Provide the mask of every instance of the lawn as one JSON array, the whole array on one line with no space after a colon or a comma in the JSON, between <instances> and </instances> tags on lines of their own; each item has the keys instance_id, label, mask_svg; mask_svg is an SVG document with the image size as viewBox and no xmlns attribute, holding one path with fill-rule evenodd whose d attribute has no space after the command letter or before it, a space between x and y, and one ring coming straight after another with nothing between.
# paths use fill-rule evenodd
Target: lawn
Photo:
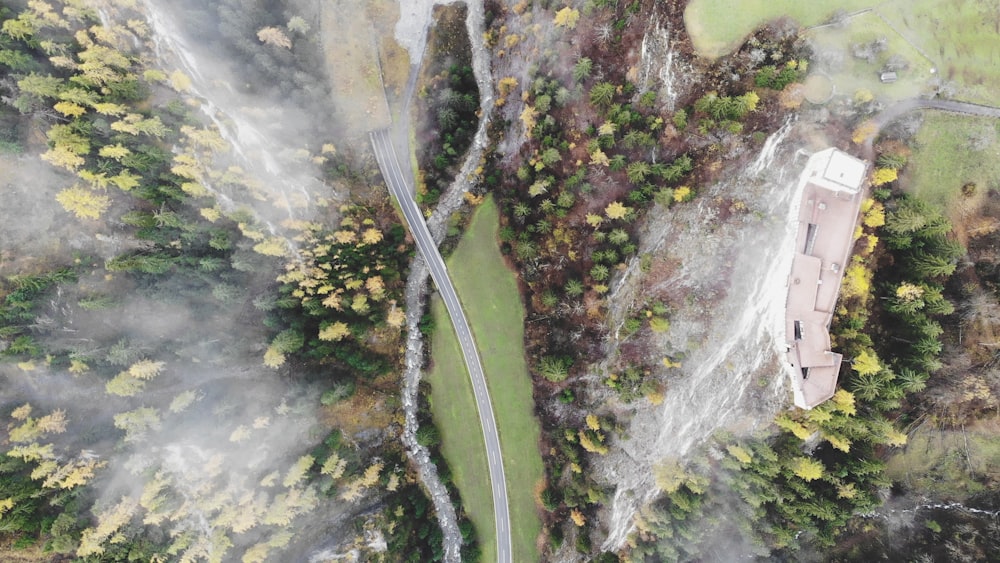
<instances>
[{"instance_id":1,"label":"lawn","mask_svg":"<svg viewBox=\"0 0 1000 563\"><path fill-rule=\"evenodd\" d=\"M927 111L924 116L924 122L916 136L914 153L910 157L903 183L908 190L942 209L954 211L955 204L961 200L961 188L968 183L976 183L979 195L1000 184L1000 122L976 117L931 112Z\"/></svg>"},{"instance_id":2,"label":"lawn","mask_svg":"<svg viewBox=\"0 0 1000 563\"><path fill-rule=\"evenodd\" d=\"M477 210L466 233L448 261L448 268L477 342L487 379L499 430L508 490L514 561L538 561L535 542L541 528L533 491L543 478L543 467L538 448L540 429L533 412L532 386L523 351L523 332L524 312L515 277L505 264L497 243L498 210L490 197ZM496 559L493 516L483 442L471 387L449 319L443 307L439 305L434 308L436 327L433 352L435 367L428 377L432 384L432 408L436 422L442 433L443 451L456 476L455 481L484 545L484 562Z\"/></svg>"},{"instance_id":3,"label":"lawn","mask_svg":"<svg viewBox=\"0 0 1000 563\"><path fill-rule=\"evenodd\" d=\"M872 0L818 0L806 2L799 0L692 0L685 9L684 21L696 52L706 57L715 58L732 52L752 31L765 22L787 15L804 27L820 24L827 20L832 13L839 9L850 12L873 6L876 2Z\"/></svg>"}]
</instances>

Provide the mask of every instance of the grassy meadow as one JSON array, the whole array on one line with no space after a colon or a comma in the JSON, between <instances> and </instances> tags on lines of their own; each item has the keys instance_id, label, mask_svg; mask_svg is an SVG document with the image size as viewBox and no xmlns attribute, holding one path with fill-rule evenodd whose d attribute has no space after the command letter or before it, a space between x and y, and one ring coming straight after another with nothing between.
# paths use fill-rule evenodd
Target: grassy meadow
<instances>
[{"instance_id":1,"label":"grassy meadow","mask_svg":"<svg viewBox=\"0 0 1000 563\"><path fill-rule=\"evenodd\" d=\"M956 211L955 206L962 201L961 190L969 182L977 184L977 194L983 194L988 189L1000 186L1000 122L971 116L964 116L928 111L924 114L924 122L916 136L914 154L910 157L904 181L908 190L944 210Z\"/></svg>"},{"instance_id":2,"label":"grassy meadow","mask_svg":"<svg viewBox=\"0 0 1000 563\"><path fill-rule=\"evenodd\" d=\"M839 68L827 70L839 94L854 95L860 92L867 92L885 101L903 99L916 96L927 89L930 81L935 75L935 64L875 11L870 11L851 18L846 26L828 26L809 30L805 33L817 51L840 52L842 63ZM880 38L886 39L886 49L871 62L851 56L851 45L871 43ZM901 57L908 62L909 68L898 73L899 78L896 82L884 84L879 80L879 75L887 62L894 57Z\"/></svg>"},{"instance_id":3,"label":"grassy meadow","mask_svg":"<svg viewBox=\"0 0 1000 563\"><path fill-rule=\"evenodd\" d=\"M431 312L436 322L433 338L433 368L424 376L432 385L431 404L434 421L440 432L442 441L441 449L452 471L454 483L460 492L465 510L476 528L483 552L483 561L491 561L496 559L496 541L494 527L494 515L484 439L476 414L476 406L472 387L457 338L442 300L436 296L431 303Z\"/></svg>"},{"instance_id":4,"label":"grassy meadow","mask_svg":"<svg viewBox=\"0 0 1000 563\"><path fill-rule=\"evenodd\" d=\"M703 56L714 58L730 53L759 25L782 16L790 17L804 27L820 25L836 10L851 12L872 8L853 17L843 26L823 26L806 32L819 50L843 51L843 65L831 72L839 93L852 94L860 90L869 90L877 96L890 100L914 96L929 90L933 79L938 78L954 86L954 98L990 105L1000 105L1000 13L992 0L957 1L953 0L823 0L815 2L802 2L794 0L692 0L685 10L684 20L696 51ZM872 64L855 58L850 53L851 45L870 42L878 38L886 38L887 48ZM880 84L878 73L887 60L897 54L910 64L895 84ZM741 17L731 17L735 11Z\"/></svg>"},{"instance_id":5,"label":"grassy meadow","mask_svg":"<svg viewBox=\"0 0 1000 563\"><path fill-rule=\"evenodd\" d=\"M531 381L523 351L523 309L515 277L507 267L497 245L498 211L491 197L477 209L466 233L448 261L449 270L477 342L494 408L504 456L513 538L513 560L518 561L538 561L535 541L541 529L533 489L543 478L543 465L537 447L540 437L539 421L534 417ZM496 558L492 507L484 445L471 386L450 321L442 304L436 303L433 310L436 325L433 349L434 369L427 376L432 385L432 409L436 424L441 431L443 451L455 475L455 481L484 545L483 560L490 561Z\"/></svg>"},{"instance_id":6,"label":"grassy meadow","mask_svg":"<svg viewBox=\"0 0 1000 563\"><path fill-rule=\"evenodd\" d=\"M849 12L870 7L875 3L871 0L819 0L808 2L797 0L743 0L736 2L732 0L692 0L685 9L684 20L695 50L703 56L714 58L725 55L737 48L748 35L762 23L787 15L804 27L823 23L836 10L841 9Z\"/></svg>"},{"instance_id":7,"label":"grassy meadow","mask_svg":"<svg viewBox=\"0 0 1000 563\"><path fill-rule=\"evenodd\" d=\"M1000 95L997 88L1000 84L1000 12L996 2L984 0L961 1L947 0L894 0L879 5L878 10L896 29L934 61L939 76L957 86L956 98L991 105L1000 105Z\"/></svg>"}]
</instances>

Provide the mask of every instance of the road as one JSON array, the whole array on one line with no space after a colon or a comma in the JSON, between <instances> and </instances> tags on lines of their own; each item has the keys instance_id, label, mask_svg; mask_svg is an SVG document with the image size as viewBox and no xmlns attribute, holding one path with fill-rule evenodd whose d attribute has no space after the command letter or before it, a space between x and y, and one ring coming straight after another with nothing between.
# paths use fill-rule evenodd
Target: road
<instances>
[{"instance_id":1,"label":"road","mask_svg":"<svg viewBox=\"0 0 1000 563\"><path fill-rule=\"evenodd\" d=\"M872 118L872 122L874 122L879 130L904 114L919 109L934 109L942 111L995 118L1000 118L1000 108L952 100L916 98L911 98L894 103Z\"/></svg>"},{"instance_id":2,"label":"road","mask_svg":"<svg viewBox=\"0 0 1000 563\"><path fill-rule=\"evenodd\" d=\"M873 160L874 156L873 143L881 130L903 115L912 111L923 109L933 109L947 112L1000 119L1000 108L953 100L920 98L909 98L893 103L871 118L870 122L875 125L875 130L868 136L864 146L866 159Z\"/></svg>"},{"instance_id":3,"label":"road","mask_svg":"<svg viewBox=\"0 0 1000 563\"><path fill-rule=\"evenodd\" d=\"M512 561L512 548L506 482L498 432L483 369L473 336L460 302L449 277L445 263L428 229L423 216L412 196L413 191L392 143L392 136L389 130L383 129L371 132L370 137L379 166L387 185L399 204L418 248L428 265L431 275L448 311L462 350L472 383L485 442L495 516L498 563L508 563Z\"/></svg>"}]
</instances>

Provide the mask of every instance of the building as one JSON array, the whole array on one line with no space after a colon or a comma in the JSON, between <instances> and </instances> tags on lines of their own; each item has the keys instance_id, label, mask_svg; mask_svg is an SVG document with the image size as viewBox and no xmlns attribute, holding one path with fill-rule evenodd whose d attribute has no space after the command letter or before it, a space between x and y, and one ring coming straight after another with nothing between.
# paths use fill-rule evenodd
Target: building
<instances>
[{"instance_id":1,"label":"building","mask_svg":"<svg viewBox=\"0 0 1000 563\"><path fill-rule=\"evenodd\" d=\"M800 178L801 199L799 209L796 249L789 278L786 305L786 340L789 360L793 368L791 374L794 403L801 408L810 409L829 399L835 393L842 355L832 351L829 330L845 267L849 260L854 241L853 235L857 223L868 166L866 162L833 148L812 154Z\"/></svg>"}]
</instances>

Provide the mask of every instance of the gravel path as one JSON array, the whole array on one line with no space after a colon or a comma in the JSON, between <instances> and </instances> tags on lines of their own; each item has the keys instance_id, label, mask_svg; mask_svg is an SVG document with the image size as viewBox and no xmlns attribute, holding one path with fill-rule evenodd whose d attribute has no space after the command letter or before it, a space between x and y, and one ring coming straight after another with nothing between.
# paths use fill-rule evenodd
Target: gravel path
<instances>
[{"instance_id":1,"label":"gravel path","mask_svg":"<svg viewBox=\"0 0 1000 563\"><path fill-rule=\"evenodd\" d=\"M904 114L919 109L935 109L948 112L995 118L1000 118L1000 108L952 100L913 98L898 102L890 106L872 118L879 130Z\"/></svg>"}]
</instances>

